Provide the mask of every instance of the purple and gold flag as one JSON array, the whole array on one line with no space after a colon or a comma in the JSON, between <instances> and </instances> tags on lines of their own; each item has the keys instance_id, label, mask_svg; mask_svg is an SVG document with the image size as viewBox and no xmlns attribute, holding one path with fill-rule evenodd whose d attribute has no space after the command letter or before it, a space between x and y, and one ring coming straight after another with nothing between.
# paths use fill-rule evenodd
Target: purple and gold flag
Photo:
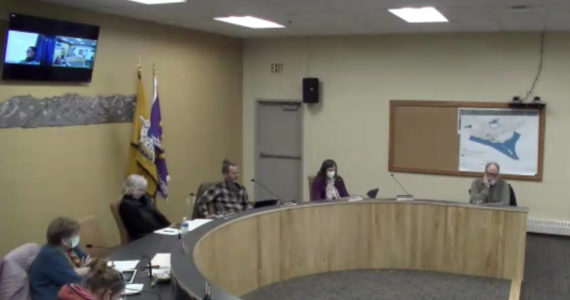
<instances>
[{"instance_id":1,"label":"purple and gold flag","mask_svg":"<svg viewBox=\"0 0 570 300\"><path fill-rule=\"evenodd\" d=\"M166 200L168 196L168 189L167 187L169 179L169 175L166 163L165 152L162 142L162 135L163 131L162 128L161 113L159 99L157 79L156 72L154 72L154 94L151 111L150 122L150 136L152 137L155 148L155 158L154 163L156 167L157 181L157 192Z\"/></svg>"},{"instance_id":2,"label":"purple and gold flag","mask_svg":"<svg viewBox=\"0 0 570 300\"><path fill-rule=\"evenodd\" d=\"M140 67L137 73L138 80L138 84L136 99L135 109L133 117L133 125L129 151L129 156L126 176L133 174L143 175L148 181L147 192L151 195L155 195L157 188L157 177L155 163L155 153L153 140L149 132L150 128L150 119L146 103Z\"/></svg>"}]
</instances>

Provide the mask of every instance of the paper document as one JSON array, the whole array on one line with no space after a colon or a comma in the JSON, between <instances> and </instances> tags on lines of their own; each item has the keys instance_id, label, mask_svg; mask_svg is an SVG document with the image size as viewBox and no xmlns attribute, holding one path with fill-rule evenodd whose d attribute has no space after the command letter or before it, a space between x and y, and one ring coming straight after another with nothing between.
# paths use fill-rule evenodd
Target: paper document
<instances>
[{"instance_id":1,"label":"paper document","mask_svg":"<svg viewBox=\"0 0 570 300\"><path fill-rule=\"evenodd\" d=\"M171 263L170 264L171 254L169 253L157 253L153 258L150 263L154 266L158 266L158 268L157 269L153 269L153 276L159 280L166 280L170 279Z\"/></svg>"},{"instance_id":2,"label":"paper document","mask_svg":"<svg viewBox=\"0 0 570 300\"><path fill-rule=\"evenodd\" d=\"M188 230L191 231L213 220L211 219L196 219L192 220L186 221L189 227Z\"/></svg>"},{"instance_id":3,"label":"paper document","mask_svg":"<svg viewBox=\"0 0 570 300\"><path fill-rule=\"evenodd\" d=\"M170 268L171 264L170 263L171 254L169 253L158 253L152 258L151 263L153 266L157 266L160 268Z\"/></svg>"},{"instance_id":4,"label":"paper document","mask_svg":"<svg viewBox=\"0 0 570 300\"><path fill-rule=\"evenodd\" d=\"M143 289L144 288L144 284L127 284L123 293L123 295L129 295L136 294L140 293Z\"/></svg>"},{"instance_id":5,"label":"paper document","mask_svg":"<svg viewBox=\"0 0 570 300\"><path fill-rule=\"evenodd\" d=\"M350 196L348 199L349 202L359 201L363 200L363 197L359 196Z\"/></svg>"},{"instance_id":6,"label":"paper document","mask_svg":"<svg viewBox=\"0 0 570 300\"><path fill-rule=\"evenodd\" d=\"M154 231L154 233L165 235L177 235L181 232L180 231L179 229L167 227L168 228L164 228Z\"/></svg>"},{"instance_id":7,"label":"paper document","mask_svg":"<svg viewBox=\"0 0 570 300\"><path fill-rule=\"evenodd\" d=\"M121 261L112 261L114 268L120 272L122 272L135 269L139 262L139 260L125 260Z\"/></svg>"}]
</instances>

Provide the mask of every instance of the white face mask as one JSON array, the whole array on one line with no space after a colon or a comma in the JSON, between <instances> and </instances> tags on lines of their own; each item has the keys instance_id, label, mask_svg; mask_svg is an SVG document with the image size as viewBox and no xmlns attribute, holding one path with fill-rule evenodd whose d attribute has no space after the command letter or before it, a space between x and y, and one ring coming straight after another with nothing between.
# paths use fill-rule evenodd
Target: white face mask
<instances>
[{"instance_id":1,"label":"white face mask","mask_svg":"<svg viewBox=\"0 0 570 300\"><path fill-rule=\"evenodd\" d=\"M77 235L65 240L63 240L62 243L65 246L72 249L77 247L79 245L80 239L79 235Z\"/></svg>"},{"instance_id":2,"label":"white face mask","mask_svg":"<svg viewBox=\"0 0 570 300\"><path fill-rule=\"evenodd\" d=\"M335 176L336 171L327 171L327 176L329 179L333 179Z\"/></svg>"}]
</instances>

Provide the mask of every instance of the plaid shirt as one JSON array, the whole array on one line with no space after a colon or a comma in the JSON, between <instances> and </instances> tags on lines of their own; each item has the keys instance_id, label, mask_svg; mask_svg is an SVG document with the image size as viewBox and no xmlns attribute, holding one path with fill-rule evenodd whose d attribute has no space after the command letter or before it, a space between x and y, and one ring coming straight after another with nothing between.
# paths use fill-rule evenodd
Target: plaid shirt
<instances>
[{"instance_id":1,"label":"plaid shirt","mask_svg":"<svg viewBox=\"0 0 570 300\"><path fill-rule=\"evenodd\" d=\"M214 207L214 214L223 215L230 213L235 213L253 208L251 204L248 200L247 192L244 186L240 185L239 183L235 183L236 190L230 189L229 185L225 180L208 188L198 200L198 204L199 210L202 216L207 216L211 214L208 210L209 205Z\"/></svg>"}]
</instances>

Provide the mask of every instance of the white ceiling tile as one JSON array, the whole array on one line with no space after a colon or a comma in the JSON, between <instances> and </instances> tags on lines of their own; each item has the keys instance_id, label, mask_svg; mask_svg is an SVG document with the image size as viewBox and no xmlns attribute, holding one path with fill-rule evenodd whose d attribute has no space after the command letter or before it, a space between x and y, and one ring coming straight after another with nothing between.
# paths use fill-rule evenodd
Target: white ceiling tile
<instances>
[{"instance_id":1,"label":"white ceiling tile","mask_svg":"<svg viewBox=\"0 0 570 300\"><path fill-rule=\"evenodd\" d=\"M549 30L570 31L570 0L383 0L361 0L355 1L337 0L189 0L185 3L165 5L143 5L124 0L42 0L45 2L103 12L139 19L238 37L325 35L358 34L375 34L409 32L484 32L507 31L539 31L545 28ZM388 13L386 9L408 6L418 7L427 5L436 7L449 19L450 23L430 24L409 24ZM281 30L253 30L216 22L211 18L230 15L251 15L273 21L289 27ZM530 9L516 12L511 9L512 5L530 5Z\"/></svg>"}]
</instances>

